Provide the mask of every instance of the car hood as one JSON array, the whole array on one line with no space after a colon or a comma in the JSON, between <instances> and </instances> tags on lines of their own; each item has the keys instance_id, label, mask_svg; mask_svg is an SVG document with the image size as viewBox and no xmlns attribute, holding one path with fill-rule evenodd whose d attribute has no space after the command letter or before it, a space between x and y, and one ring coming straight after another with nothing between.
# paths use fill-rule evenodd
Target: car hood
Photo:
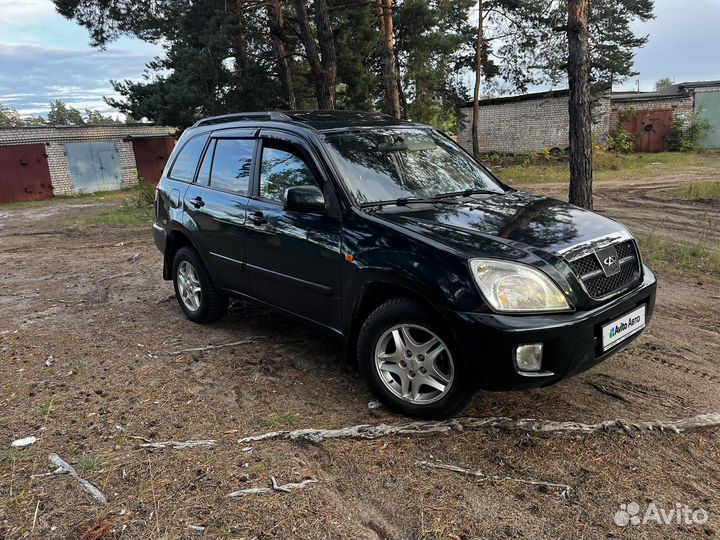
<instances>
[{"instance_id":1,"label":"car hood","mask_svg":"<svg viewBox=\"0 0 720 540\"><path fill-rule=\"evenodd\" d=\"M627 229L617 222L595 213L560 201L519 191L509 191L504 194L475 196L461 204L411 204L399 207L386 207L376 213L377 217L394 223L470 257L477 256L501 256L517 259L524 257L529 252L537 253L566 254L578 247L627 236Z\"/></svg>"}]
</instances>

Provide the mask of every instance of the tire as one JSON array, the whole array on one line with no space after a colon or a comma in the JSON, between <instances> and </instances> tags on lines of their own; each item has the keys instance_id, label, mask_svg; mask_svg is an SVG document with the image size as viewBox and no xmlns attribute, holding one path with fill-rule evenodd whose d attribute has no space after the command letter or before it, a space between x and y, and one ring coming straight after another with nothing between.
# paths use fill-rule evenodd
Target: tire
<instances>
[{"instance_id":1,"label":"tire","mask_svg":"<svg viewBox=\"0 0 720 540\"><path fill-rule=\"evenodd\" d=\"M217 291L202 261L196 251L189 247L182 247L176 253L173 263L173 282L177 299L180 306L187 318L196 323L206 323L218 320L226 313L228 305L228 299ZM198 288L197 294L192 294L188 288L192 286Z\"/></svg>"},{"instance_id":2,"label":"tire","mask_svg":"<svg viewBox=\"0 0 720 540\"><path fill-rule=\"evenodd\" d=\"M439 316L419 302L404 297L387 301L372 312L363 324L358 337L358 369L368 385L382 403L389 409L408 416L425 419L440 419L449 417L459 412L468 404L473 392L468 383L467 369L451 336ZM398 352L398 343L406 350Z\"/></svg>"}]
</instances>

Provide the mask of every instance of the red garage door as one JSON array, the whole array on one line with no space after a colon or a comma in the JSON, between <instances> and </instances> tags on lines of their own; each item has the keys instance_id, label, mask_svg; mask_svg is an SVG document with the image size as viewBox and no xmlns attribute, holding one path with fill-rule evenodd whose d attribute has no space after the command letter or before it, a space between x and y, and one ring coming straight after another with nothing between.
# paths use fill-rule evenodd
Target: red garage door
<instances>
[{"instance_id":1,"label":"red garage door","mask_svg":"<svg viewBox=\"0 0 720 540\"><path fill-rule=\"evenodd\" d=\"M45 147L42 143L16 146L0 146L0 202L13 202L45 199L53 196L53 191Z\"/></svg>"},{"instance_id":2,"label":"red garage door","mask_svg":"<svg viewBox=\"0 0 720 540\"><path fill-rule=\"evenodd\" d=\"M142 138L132 139L133 146L139 178L142 182L153 183L157 183L161 176L165 165L175 145L175 139L171 137L160 137L158 138Z\"/></svg>"},{"instance_id":3,"label":"red garage door","mask_svg":"<svg viewBox=\"0 0 720 540\"><path fill-rule=\"evenodd\" d=\"M638 112L628 119L623 124L622 128L636 136L635 147L635 152L663 152L666 148L666 139L671 130L673 117L672 109L660 109L646 112Z\"/></svg>"}]
</instances>

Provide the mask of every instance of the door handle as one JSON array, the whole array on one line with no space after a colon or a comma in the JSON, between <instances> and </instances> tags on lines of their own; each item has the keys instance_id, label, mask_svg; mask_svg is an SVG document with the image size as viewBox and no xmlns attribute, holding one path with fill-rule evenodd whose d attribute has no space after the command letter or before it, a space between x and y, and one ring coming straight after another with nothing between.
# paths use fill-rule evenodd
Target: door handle
<instances>
[{"instance_id":1,"label":"door handle","mask_svg":"<svg viewBox=\"0 0 720 540\"><path fill-rule=\"evenodd\" d=\"M268 220L264 215L262 211L257 211L249 215L249 219L256 225L260 226L265 224L269 221Z\"/></svg>"},{"instance_id":2,"label":"door handle","mask_svg":"<svg viewBox=\"0 0 720 540\"><path fill-rule=\"evenodd\" d=\"M193 199L192 199L191 203L196 207L194 208L199 208L204 207L205 203L202 198L203 197L198 196Z\"/></svg>"}]
</instances>

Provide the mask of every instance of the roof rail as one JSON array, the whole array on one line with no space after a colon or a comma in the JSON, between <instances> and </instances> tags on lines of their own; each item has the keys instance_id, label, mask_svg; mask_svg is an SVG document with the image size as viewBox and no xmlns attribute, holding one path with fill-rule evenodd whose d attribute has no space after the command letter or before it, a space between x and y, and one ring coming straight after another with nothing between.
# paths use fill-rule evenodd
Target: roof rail
<instances>
[{"instance_id":1,"label":"roof rail","mask_svg":"<svg viewBox=\"0 0 720 540\"><path fill-rule=\"evenodd\" d=\"M234 113L210 117L198 121L191 127L197 127L219 123L234 121L251 120L267 120L286 121L291 120L289 116L281 112L273 111L266 112L254 112Z\"/></svg>"}]
</instances>

